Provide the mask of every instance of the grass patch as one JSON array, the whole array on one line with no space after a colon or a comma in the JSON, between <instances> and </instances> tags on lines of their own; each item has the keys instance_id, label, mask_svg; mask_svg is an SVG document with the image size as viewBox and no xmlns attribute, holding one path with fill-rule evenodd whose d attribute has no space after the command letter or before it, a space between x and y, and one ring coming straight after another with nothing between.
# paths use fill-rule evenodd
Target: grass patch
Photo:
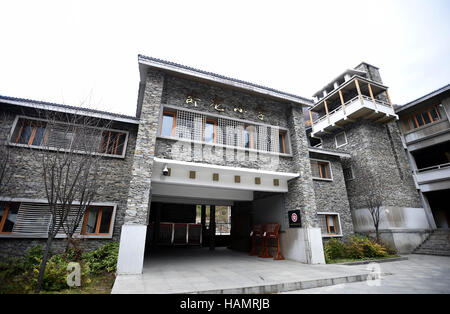
<instances>
[{"instance_id":1,"label":"grass patch","mask_svg":"<svg viewBox=\"0 0 450 314\"><path fill-rule=\"evenodd\" d=\"M88 284L83 282L81 287L76 287L64 289L56 291L42 291L41 294L110 294L113 285L115 280L115 273L104 272L106 273L90 276ZM10 276L6 278L0 279L0 294L23 294L34 293L34 290L29 290L28 278L19 273L18 275Z\"/></svg>"},{"instance_id":2,"label":"grass patch","mask_svg":"<svg viewBox=\"0 0 450 314\"><path fill-rule=\"evenodd\" d=\"M110 242L95 250L81 254L79 254L73 250L65 253L55 254L50 257L47 263L42 285L41 293L46 294L105 294L110 293L115 279L115 275L118 251L119 246L117 242ZM12 257L4 259L0 264L0 294L21 294L34 293L40 266L42 259L42 246L38 245L30 249L25 257ZM67 277L75 272L73 262L78 263L78 267L80 276L81 287L69 287L67 283Z\"/></svg>"}]
</instances>

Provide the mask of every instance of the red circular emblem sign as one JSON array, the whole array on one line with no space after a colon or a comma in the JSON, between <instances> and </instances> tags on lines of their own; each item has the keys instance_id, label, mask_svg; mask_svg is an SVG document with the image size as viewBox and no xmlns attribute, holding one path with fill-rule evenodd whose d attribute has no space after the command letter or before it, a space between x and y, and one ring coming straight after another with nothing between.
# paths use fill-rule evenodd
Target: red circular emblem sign
<instances>
[{"instance_id":1,"label":"red circular emblem sign","mask_svg":"<svg viewBox=\"0 0 450 314\"><path fill-rule=\"evenodd\" d=\"M298 218L296 213L293 213L291 216L292 223L293 222L297 222L297 220Z\"/></svg>"}]
</instances>

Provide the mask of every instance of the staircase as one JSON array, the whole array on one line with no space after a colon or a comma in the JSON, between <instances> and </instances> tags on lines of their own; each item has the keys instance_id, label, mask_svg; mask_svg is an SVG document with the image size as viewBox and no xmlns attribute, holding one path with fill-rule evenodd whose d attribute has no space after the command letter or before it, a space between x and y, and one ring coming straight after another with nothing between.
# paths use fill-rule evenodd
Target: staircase
<instances>
[{"instance_id":1,"label":"staircase","mask_svg":"<svg viewBox=\"0 0 450 314\"><path fill-rule=\"evenodd\" d=\"M435 229L429 236L426 240L413 251L413 254L440 255L445 256L450 256L450 229Z\"/></svg>"}]
</instances>

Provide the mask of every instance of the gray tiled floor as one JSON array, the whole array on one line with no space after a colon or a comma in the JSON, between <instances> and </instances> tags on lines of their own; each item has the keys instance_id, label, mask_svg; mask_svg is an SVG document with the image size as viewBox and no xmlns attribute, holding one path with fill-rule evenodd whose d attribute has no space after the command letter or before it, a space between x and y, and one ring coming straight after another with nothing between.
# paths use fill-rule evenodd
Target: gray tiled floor
<instances>
[{"instance_id":1,"label":"gray tiled floor","mask_svg":"<svg viewBox=\"0 0 450 314\"><path fill-rule=\"evenodd\" d=\"M144 270L142 275L119 275L116 279L112 293L177 293L224 289L232 289L242 287L251 287L274 284L360 275L369 273L366 265L355 266L333 265L309 265L289 260L277 261L271 259L263 259L243 253L232 251L225 248L218 248L214 251L210 251L206 248L174 248L163 250L146 257L144 263Z\"/></svg>"},{"instance_id":2,"label":"gray tiled floor","mask_svg":"<svg viewBox=\"0 0 450 314\"><path fill-rule=\"evenodd\" d=\"M379 264L381 272L393 273L389 276L384 276L378 281L349 283L336 285L327 287L317 288L287 292L288 293L311 294L325 293L348 294L374 294L383 293L387 294L404 293L443 293L450 294L450 257L442 256L434 256L411 254L406 261L391 262Z\"/></svg>"}]
</instances>

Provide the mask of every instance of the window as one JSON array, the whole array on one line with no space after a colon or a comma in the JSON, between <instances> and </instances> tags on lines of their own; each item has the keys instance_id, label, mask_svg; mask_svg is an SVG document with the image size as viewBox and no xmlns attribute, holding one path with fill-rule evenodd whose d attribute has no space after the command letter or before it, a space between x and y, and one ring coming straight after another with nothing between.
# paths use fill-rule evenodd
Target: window
<instances>
[{"instance_id":1,"label":"window","mask_svg":"<svg viewBox=\"0 0 450 314\"><path fill-rule=\"evenodd\" d=\"M248 125L245 125L243 131L243 143L245 148L255 148L254 143L254 134L253 127Z\"/></svg>"},{"instance_id":2,"label":"window","mask_svg":"<svg viewBox=\"0 0 450 314\"><path fill-rule=\"evenodd\" d=\"M99 150L100 153L118 155L122 155L125 143L126 135L125 133L116 132L110 131L103 131L102 134L102 138Z\"/></svg>"},{"instance_id":3,"label":"window","mask_svg":"<svg viewBox=\"0 0 450 314\"><path fill-rule=\"evenodd\" d=\"M280 132L279 135L279 152L282 153L286 153L285 137L286 133L284 132Z\"/></svg>"},{"instance_id":4,"label":"window","mask_svg":"<svg viewBox=\"0 0 450 314\"><path fill-rule=\"evenodd\" d=\"M319 222L321 227L322 235L325 236L341 235L339 214L335 213L318 213Z\"/></svg>"},{"instance_id":5,"label":"window","mask_svg":"<svg viewBox=\"0 0 450 314\"><path fill-rule=\"evenodd\" d=\"M0 202L0 233L11 233L16 222L19 209L19 203Z\"/></svg>"},{"instance_id":6,"label":"window","mask_svg":"<svg viewBox=\"0 0 450 314\"><path fill-rule=\"evenodd\" d=\"M217 135L216 137L217 131L217 121L208 119L207 121L206 119L204 130L204 136L203 140L208 143L216 143L217 141Z\"/></svg>"},{"instance_id":7,"label":"window","mask_svg":"<svg viewBox=\"0 0 450 314\"><path fill-rule=\"evenodd\" d=\"M328 161L321 161L312 159L310 160L312 173L313 178L318 179L325 179L332 180L332 176L330 168L330 162Z\"/></svg>"},{"instance_id":8,"label":"window","mask_svg":"<svg viewBox=\"0 0 450 314\"><path fill-rule=\"evenodd\" d=\"M27 120L23 119L19 119L18 125L19 129L16 138L15 142L19 144L38 145L42 145L44 139L46 127L46 123L44 122Z\"/></svg>"},{"instance_id":9,"label":"window","mask_svg":"<svg viewBox=\"0 0 450 314\"><path fill-rule=\"evenodd\" d=\"M409 131L416 128L419 128L428 124L430 124L440 120L441 119L440 114L437 107L436 106L429 108L421 112L413 114L405 119L403 122L404 129L405 131Z\"/></svg>"},{"instance_id":10,"label":"window","mask_svg":"<svg viewBox=\"0 0 450 314\"><path fill-rule=\"evenodd\" d=\"M193 141L235 147L242 149L253 149L264 152L279 153L289 154L288 139L288 131L285 129L280 130L279 127L256 123L255 124L238 119L228 118L213 114L207 114L192 110L183 110L176 107L167 105L164 110L161 118L159 135L165 137L171 137L188 141Z\"/></svg>"},{"instance_id":11,"label":"window","mask_svg":"<svg viewBox=\"0 0 450 314\"><path fill-rule=\"evenodd\" d=\"M176 122L175 113L171 112L164 112L163 114L161 130L161 136L174 136L175 134L175 128Z\"/></svg>"},{"instance_id":12,"label":"window","mask_svg":"<svg viewBox=\"0 0 450 314\"><path fill-rule=\"evenodd\" d=\"M51 121L47 121L22 117L18 117L14 127L10 142L12 144L18 144L31 145L51 150L71 151L76 153L95 154L100 153L110 155L123 156L125 151L127 140L128 132L116 130L107 130L94 126Z\"/></svg>"},{"instance_id":13,"label":"window","mask_svg":"<svg viewBox=\"0 0 450 314\"><path fill-rule=\"evenodd\" d=\"M86 212L82 230L82 233L88 235L104 235L110 233L111 224L112 220L113 208L111 207L90 207Z\"/></svg>"},{"instance_id":14,"label":"window","mask_svg":"<svg viewBox=\"0 0 450 314\"><path fill-rule=\"evenodd\" d=\"M340 147L346 145L347 143L347 139L345 131L343 131L335 136L336 147Z\"/></svg>"},{"instance_id":15,"label":"window","mask_svg":"<svg viewBox=\"0 0 450 314\"><path fill-rule=\"evenodd\" d=\"M351 167L346 167L348 168L343 168L343 172L345 181L349 181L354 179L354 176L353 171Z\"/></svg>"}]
</instances>

